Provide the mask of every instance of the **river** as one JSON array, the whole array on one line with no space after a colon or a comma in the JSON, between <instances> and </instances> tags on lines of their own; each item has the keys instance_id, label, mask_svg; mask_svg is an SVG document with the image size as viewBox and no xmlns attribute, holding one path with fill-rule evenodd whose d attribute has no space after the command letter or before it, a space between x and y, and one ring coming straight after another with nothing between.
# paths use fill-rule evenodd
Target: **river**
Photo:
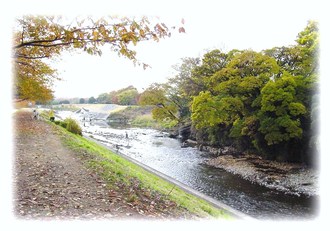
<instances>
[{"instance_id":1,"label":"river","mask_svg":"<svg viewBox=\"0 0 330 231\"><path fill-rule=\"evenodd\" d=\"M267 219L309 219L313 218L317 215L314 197L299 196L286 194L285 193L252 183L226 171L203 164L206 159L210 158L208 154L191 147L181 148L181 142L176 139L170 138L164 133L152 129L130 128L126 128L118 129L109 127L103 119L99 119L88 112L81 113L61 112L56 113L60 118L73 117L81 123L84 135L94 138L113 149L117 149L124 154L179 181L184 184L242 212L256 218ZM91 123L89 120L91 117L95 119Z\"/></svg>"}]
</instances>

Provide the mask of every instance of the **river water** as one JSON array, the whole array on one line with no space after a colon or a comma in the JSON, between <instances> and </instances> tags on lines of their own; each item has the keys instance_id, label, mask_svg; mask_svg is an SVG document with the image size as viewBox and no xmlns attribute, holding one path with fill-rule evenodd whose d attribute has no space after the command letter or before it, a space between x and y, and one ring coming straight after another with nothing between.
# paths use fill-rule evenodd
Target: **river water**
<instances>
[{"instance_id":1,"label":"river water","mask_svg":"<svg viewBox=\"0 0 330 231\"><path fill-rule=\"evenodd\" d=\"M308 219L315 218L317 209L315 198L311 197L291 195L255 184L243 179L236 175L227 172L223 170L205 165L203 162L209 158L208 154L191 147L185 148L181 148L181 144L179 140L170 138L164 133L151 129L129 128L118 129L109 127L103 119L97 120L96 116L86 112L82 114L67 112L61 112L57 115L62 118L70 116L80 121L83 128L84 135L92 137L108 146L112 149L116 149L122 153L181 182L182 183L215 199L253 217L265 219ZM92 122L88 122L91 117L95 118Z\"/></svg>"}]
</instances>

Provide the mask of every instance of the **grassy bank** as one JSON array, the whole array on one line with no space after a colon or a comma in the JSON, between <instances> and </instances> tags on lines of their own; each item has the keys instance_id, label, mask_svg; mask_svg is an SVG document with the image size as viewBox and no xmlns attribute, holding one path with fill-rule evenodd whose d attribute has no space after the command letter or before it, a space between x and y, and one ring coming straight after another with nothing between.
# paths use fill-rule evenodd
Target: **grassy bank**
<instances>
[{"instance_id":1,"label":"grassy bank","mask_svg":"<svg viewBox=\"0 0 330 231\"><path fill-rule=\"evenodd\" d=\"M159 121L155 120L152 116L152 111L154 107L155 106L129 106L125 108L126 109L116 111L111 113L110 114L108 119L110 120L119 121L124 121L124 123L128 124L133 127L150 128L162 130L160 129L169 129L176 125L177 124L172 121Z\"/></svg>"},{"instance_id":2,"label":"grassy bank","mask_svg":"<svg viewBox=\"0 0 330 231\"><path fill-rule=\"evenodd\" d=\"M214 207L207 202L190 194L189 194L172 184L145 170L139 166L132 163L102 146L99 145L94 142L77 135L71 134L61 127L54 125L56 130L66 145L77 153L87 166L95 171L107 182L107 186L111 189L122 192L125 197L121 198L129 203L146 203L158 205L160 210L172 210L176 212L186 211L196 217L215 218L221 218L230 219L230 216L223 211Z\"/></svg>"}]
</instances>

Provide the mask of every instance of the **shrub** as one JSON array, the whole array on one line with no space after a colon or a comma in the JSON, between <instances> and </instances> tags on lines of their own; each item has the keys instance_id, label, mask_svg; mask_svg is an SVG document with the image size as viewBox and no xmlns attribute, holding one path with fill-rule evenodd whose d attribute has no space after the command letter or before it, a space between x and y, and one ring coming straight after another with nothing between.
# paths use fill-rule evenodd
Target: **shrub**
<instances>
[{"instance_id":1,"label":"shrub","mask_svg":"<svg viewBox=\"0 0 330 231\"><path fill-rule=\"evenodd\" d=\"M67 123L63 121L60 121L59 125L64 128L66 129L67 127Z\"/></svg>"},{"instance_id":2,"label":"shrub","mask_svg":"<svg viewBox=\"0 0 330 231\"><path fill-rule=\"evenodd\" d=\"M75 120L71 118L68 118L64 120L64 123L66 123L66 129L71 132L75 134L82 135L82 130L80 126L76 121L77 120Z\"/></svg>"}]
</instances>

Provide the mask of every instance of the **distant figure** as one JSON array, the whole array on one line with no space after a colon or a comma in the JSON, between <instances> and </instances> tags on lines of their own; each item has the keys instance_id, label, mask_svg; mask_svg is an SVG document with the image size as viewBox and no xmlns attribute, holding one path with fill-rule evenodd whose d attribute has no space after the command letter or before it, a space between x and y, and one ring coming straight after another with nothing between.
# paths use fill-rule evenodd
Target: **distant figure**
<instances>
[{"instance_id":1,"label":"distant figure","mask_svg":"<svg viewBox=\"0 0 330 231\"><path fill-rule=\"evenodd\" d=\"M55 120L55 115L53 110L50 110L49 113L49 117L51 122L54 122Z\"/></svg>"},{"instance_id":2,"label":"distant figure","mask_svg":"<svg viewBox=\"0 0 330 231\"><path fill-rule=\"evenodd\" d=\"M129 139L127 131L125 131L125 137L127 141L127 147L129 147Z\"/></svg>"},{"instance_id":3,"label":"distant figure","mask_svg":"<svg viewBox=\"0 0 330 231\"><path fill-rule=\"evenodd\" d=\"M33 119L34 119L38 120L39 118L39 114L37 110L35 108L33 111Z\"/></svg>"}]
</instances>

